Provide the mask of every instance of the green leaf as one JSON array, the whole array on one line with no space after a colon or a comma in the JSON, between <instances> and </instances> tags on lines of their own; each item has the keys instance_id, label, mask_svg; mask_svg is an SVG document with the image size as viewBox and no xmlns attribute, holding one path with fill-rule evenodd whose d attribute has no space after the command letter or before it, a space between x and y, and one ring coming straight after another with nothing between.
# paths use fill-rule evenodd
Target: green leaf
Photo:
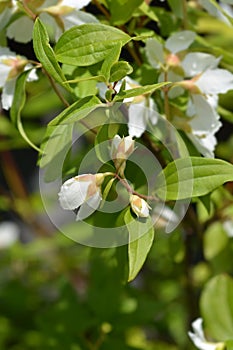
<instances>
[{"instance_id":1,"label":"green leaf","mask_svg":"<svg viewBox=\"0 0 233 350\"><path fill-rule=\"evenodd\" d=\"M130 208L126 213L124 218L129 234L128 254L129 262L129 272L128 281L132 281L135 278L142 267L150 250L153 243L154 237L154 232L153 223L150 217L144 219L134 218L131 213Z\"/></svg>"},{"instance_id":2,"label":"green leaf","mask_svg":"<svg viewBox=\"0 0 233 350\"><path fill-rule=\"evenodd\" d=\"M134 11L142 4L143 0L117 0L111 1L113 0L107 0L111 15L111 20L112 24L116 25L120 25L125 23L129 20L130 20Z\"/></svg>"},{"instance_id":3,"label":"green leaf","mask_svg":"<svg viewBox=\"0 0 233 350\"><path fill-rule=\"evenodd\" d=\"M133 68L132 67L128 62L124 61L118 61L120 62L116 62L111 68L111 73L109 81L112 82L116 82L122 79L126 76L132 73L133 72Z\"/></svg>"},{"instance_id":4,"label":"green leaf","mask_svg":"<svg viewBox=\"0 0 233 350\"><path fill-rule=\"evenodd\" d=\"M154 12L154 7L150 5L150 6L145 2L143 2L139 8L143 14L147 16L147 17L153 21L158 22L159 20L157 16L155 10Z\"/></svg>"},{"instance_id":5,"label":"green leaf","mask_svg":"<svg viewBox=\"0 0 233 350\"><path fill-rule=\"evenodd\" d=\"M183 2L179 0L168 0L169 5L172 11L172 13L174 13L177 17L182 19L183 17Z\"/></svg>"},{"instance_id":6,"label":"green leaf","mask_svg":"<svg viewBox=\"0 0 233 350\"><path fill-rule=\"evenodd\" d=\"M95 151L97 156L100 161L104 163L108 161L109 161L110 157L109 148L108 149L109 143L108 145L109 135L109 124L107 123L103 125L98 132L98 133L95 138Z\"/></svg>"},{"instance_id":7,"label":"green leaf","mask_svg":"<svg viewBox=\"0 0 233 350\"><path fill-rule=\"evenodd\" d=\"M59 39L55 48L55 53L58 61L72 65L81 66L89 66L104 60L112 51L115 46L119 44L121 47L131 40L131 37L120 30L116 28L102 24L90 23L73 27L65 32Z\"/></svg>"},{"instance_id":8,"label":"green leaf","mask_svg":"<svg viewBox=\"0 0 233 350\"><path fill-rule=\"evenodd\" d=\"M61 124L67 124L76 122L84 118L91 112L101 105L101 101L95 96L87 96L74 103L63 111L54 119L48 125L53 126Z\"/></svg>"},{"instance_id":9,"label":"green leaf","mask_svg":"<svg viewBox=\"0 0 233 350\"><path fill-rule=\"evenodd\" d=\"M41 168L45 168L44 180L47 182L53 181L61 175L62 171L60 169L64 162L65 157L70 148L71 148L72 140L73 124L68 124L64 125L60 125L55 127L51 126L47 127L46 133L43 141L41 147L43 151L43 154L39 160L39 164Z\"/></svg>"},{"instance_id":10,"label":"green leaf","mask_svg":"<svg viewBox=\"0 0 233 350\"><path fill-rule=\"evenodd\" d=\"M156 194L161 198L167 200L174 200L187 199L187 198L203 196L209 193L226 182L233 180L233 165L222 160L198 157L188 157L186 158L180 158L168 164L166 168L159 173L156 182Z\"/></svg>"},{"instance_id":11,"label":"green leaf","mask_svg":"<svg viewBox=\"0 0 233 350\"><path fill-rule=\"evenodd\" d=\"M227 275L222 274L215 277L210 280L206 285L202 293L200 301L201 314L204 320L208 334L214 339L218 341L233 340L233 279Z\"/></svg>"},{"instance_id":12,"label":"green leaf","mask_svg":"<svg viewBox=\"0 0 233 350\"><path fill-rule=\"evenodd\" d=\"M228 340L230 341L226 341L225 346L226 344L226 350L233 350L233 340Z\"/></svg>"},{"instance_id":13,"label":"green leaf","mask_svg":"<svg viewBox=\"0 0 233 350\"><path fill-rule=\"evenodd\" d=\"M33 36L33 45L36 56L43 66L46 71L52 76L54 80L64 86L67 90L72 91L68 84L63 85L64 82L66 82L66 79L56 58L54 52L49 43L49 38L45 27L38 17L34 23Z\"/></svg>"},{"instance_id":14,"label":"green leaf","mask_svg":"<svg viewBox=\"0 0 233 350\"><path fill-rule=\"evenodd\" d=\"M161 83L143 86L127 90L120 90L118 94L115 96L113 100L114 102L121 101L126 98L128 98L135 97L140 95L147 94L154 92L155 90L159 89L164 86L170 84L170 82L163 82Z\"/></svg>"},{"instance_id":15,"label":"green leaf","mask_svg":"<svg viewBox=\"0 0 233 350\"><path fill-rule=\"evenodd\" d=\"M30 72L30 70L28 70L21 73L16 82L15 90L12 105L10 112L11 119L13 123L20 133L23 138L30 146L36 150L36 151L41 152L41 151L28 137L24 130L21 119L21 112L25 104L26 98L26 94L25 90L26 82L28 75Z\"/></svg>"},{"instance_id":16,"label":"green leaf","mask_svg":"<svg viewBox=\"0 0 233 350\"><path fill-rule=\"evenodd\" d=\"M119 43L117 43L115 47L113 47L109 54L105 59L102 66L101 71L106 80L106 82L109 82L110 74L111 69L115 62L116 64L119 59L121 50L121 44Z\"/></svg>"}]
</instances>

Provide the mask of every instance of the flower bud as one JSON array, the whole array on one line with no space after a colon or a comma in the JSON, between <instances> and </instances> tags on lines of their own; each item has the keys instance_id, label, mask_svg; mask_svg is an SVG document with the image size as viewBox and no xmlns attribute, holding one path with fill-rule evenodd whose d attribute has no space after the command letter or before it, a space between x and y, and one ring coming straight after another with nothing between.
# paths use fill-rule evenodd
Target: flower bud
<instances>
[{"instance_id":1,"label":"flower bud","mask_svg":"<svg viewBox=\"0 0 233 350\"><path fill-rule=\"evenodd\" d=\"M115 165L117 171L118 171L122 174L123 174L125 167L126 163L125 163L127 158L133 153L134 149L135 142L132 138L131 136L123 137L122 139L119 135L115 135L115 136L112 142L111 149L110 153Z\"/></svg>"},{"instance_id":2,"label":"flower bud","mask_svg":"<svg viewBox=\"0 0 233 350\"><path fill-rule=\"evenodd\" d=\"M59 197L60 204L63 209L72 210L80 208L77 215L77 221L85 218L92 214L98 207L102 199L100 187L104 179L104 174L100 173L98 174L85 174L77 176L67 180L61 187L61 189L58 195Z\"/></svg>"},{"instance_id":3,"label":"flower bud","mask_svg":"<svg viewBox=\"0 0 233 350\"><path fill-rule=\"evenodd\" d=\"M138 217L148 217L149 215L149 209L151 209L147 202L143 199L136 195L131 195L130 198L130 204L133 211Z\"/></svg>"}]
</instances>

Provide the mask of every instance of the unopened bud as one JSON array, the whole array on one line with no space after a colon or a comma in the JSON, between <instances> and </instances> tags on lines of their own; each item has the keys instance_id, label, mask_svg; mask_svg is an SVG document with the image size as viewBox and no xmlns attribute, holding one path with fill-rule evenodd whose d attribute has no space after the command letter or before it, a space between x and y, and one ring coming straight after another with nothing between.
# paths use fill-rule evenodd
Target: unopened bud
<instances>
[{"instance_id":1,"label":"unopened bud","mask_svg":"<svg viewBox=\"0 0 233 350\"><path fill-rule=\"evenodd\" d=\"M133 153L134 149L135 142L132 138L131 136L123 137L122 139L119 135L115 135L115 136L112 142L111 149L110 153L115 165L117 171L122 175L124 171L126 163L126 159Z\"/></svg>"},{"instance_id":2,"label":"unopened bud","mask_svg":"<svg viewBox=\"0 0 233 350\"><path fill-rule=\"evenodd\" d=\"M131 195L130 198L130 204L133 211L138 217L148 217L149 215L149 209L151 209L147 202L143 199L137 195Z\"/></svg>"}]
</instances>

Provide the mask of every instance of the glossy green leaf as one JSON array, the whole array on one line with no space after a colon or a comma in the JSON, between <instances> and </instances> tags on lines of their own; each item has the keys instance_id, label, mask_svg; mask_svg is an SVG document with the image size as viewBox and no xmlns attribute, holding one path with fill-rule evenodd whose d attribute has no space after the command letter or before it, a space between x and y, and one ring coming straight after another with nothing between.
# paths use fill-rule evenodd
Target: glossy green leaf
<instances>
[{"instance_id":1,"label":"glossy green leaf","mask_svg":"<svg viewBox=\"0 0 233 350\"><path fill-rule=\"evenodd\" d=\"M65 157L68 151L70 150L72 142L73 124L67 124L65 125L59 125L55 127L51 126L48 126L46 132L44 139L42 143L41 148L43 150L43 154L39 160L39 164L41 168L45 168L44 179L46 182L50 182L61 176L62 173L61 168L64 162Z\"/></svg>"},{"instance_id":2,"label":"glossy green leaf","mask_svg":"<svg viewBox=\"0 0 233 350\"><path fill-rule=\"evenodd\" d=\"M143 2L140 6L139 8L143 14L147 16L147 17L153 21L158 22L159 20L156 14L155 9L153 6L149 5L145 2Z\"/></svg>"},{"instance_id":3,"label":"glossy green leaf","mask_svg":"<svg viewBox=\"0 0 233 350\"><path fill-rule=\"evenodd\" d=\"M46 71L52 76L54 80L62 85L66 80L66 79L56 58L54 52L49 43L49 39L48 34L45 27L38 17L34 23L33 36L33 45L35 53L38 59L41 63ZM64 87L70 91L71 90L68 84L65 84Z\"/></svg>"},{"instance_id":4,"label":"glossy green leaf","mask_svg":"<svg viewBox=\"0 0 233 350\"><path fill-rule=\"evenodd\" d=\"M51 121L49 125L53 126L61 124L67 124L76 122L84 118L91 112L99 106L101 105L101 101L95 96L87 96L74 103L59 114L56 118Z\"/></svg>"},{"instance_id":5,"label":"glossy green leaf","mask_svg":"<svg viewBox=\"0 0 233 350\"><path fill-rule=\"evenodd\" d=\"M111 15L111 22L115 25L120 25L125 23L129 20L130 20L134 11L140 6L143 1L144 0L117 0L111 1L113 0L107 0Z\"/></svg>"},{"instance_id":6,"label":"glossy green leaf","mask_svg":"<svg viewBox=\"0 0 233 350\"><path fill-rule=\"evenodd\" d=\"M72 65L81 66L89 66L104 60L112 51L115 46L119 44L122 46L131 40L130 36L126 34L122 31L116 28L102 24L90 23L77 26L75 26L65 32L59 39L55 48L55 53L58 61Z\"/></svg>"},{"instance_id":7,"label":"glossy green leaf","mask_svg":"<svg viewBox=\"0 0 233 350\"><path fill-rule=\"evenodd\" d=\"M26 94L25 90L26 82L28 75L30 72L30 70L28 70L21 73L16 82L15 90L12 105L10 112L11 119L13 123L20 133L23 138L30 146L36 150L36 151L41 152L41 151L28 137L23 127L22 121L21 118L21 112L25 104L26 98Z\"/></svg>"},{"instance_id":8,"label":"glossy green leaf","mask_svg":"<svg viewBox=\"0 0 233 350\"><path fill-rule=\"evenodd\" d=\"M109 54L105 59L102 66L101 71L106 80L106 82L109 82L110 74L111 69L114 64L119 60L121 49L121 43L117 43L111 50L109 53Z\"/></svg>"},{"instance_id":9,"label":"glossy green leaf","mask_svg":"<svg viewBox=\"0 0 233 350\"><path fill-rule=\"evenodd\" d=\"M112 82L116 82L122 79L126 76L132 73L133 72L133 68L132 67L128 62L124 61L118 61L120 62L116 62L111 68L111 73L109 81Z\"/></svg>"},{"instance_id":10,"label":"glossy green leaf","mask_svg":"<svg viewBox=\"0 0 233 350\"><path fill-rule=\"evenodd\" d=\"M128 98L135 97L140 95L152 93L158 89L159 89L165 86L166 85L171 84L168 82L163 82L161 83L143 86L127 90L120 90L113 100L114 102L121 101L126 98Z\"/></svg>"},{"instance_id":11,"label":"glossy green leaf","mask_svg":"<svg viewBox=\"0 0 233 350\"><path fill-rule=\"evenodd\" d=\"M124 218L129 234L128 254L129 264L129 270L128 281L132 281L136 277L138 273L141 269L145 261L153 243L154 237L154 230L152 221L150 217L142 219L137 218L135 219L132 215L130 209L126 213Z\"/></svg>"},{"instance_id":12,"label":"glossy green leaf","mask_svg":"<svg viewBox=\"0 0 233 350\"><path fill-rule=\"evenodd\" d=\"M218 187L228 181L233 181L233 165L222 160L198 157L187 157L178 159L168 164L166 168L159 173L156 182L156 193L160 198L168 200L174 200L187 199L187 198L203 196L211 192Z\"/></svg>"},{"instance_id":13,"label":"glossy green leaf","mask_svg":"<svg viewBox=\"0 0 233 350\"><path fill-rule=\"evenodd\" d=\"M206 285L202 293L200 301L201 314L204 320L207 331L210 336L218 341L233 340L233 279L227 275L222 274L215 277L210 280Z\"/></svg>"},{"instance_id":14,"label":"glossy green leaf","mask_svg":"<svg viewBox=\"0 0 233 350\"><path fill-rule=\"evenodd\" d=\"M97 156L100 161L104 163L108 161L109 161L110 157L109 146L109 124L107 123L103 125L98 132L95 138L95 151Z\"/></svg>"}]
</instances>

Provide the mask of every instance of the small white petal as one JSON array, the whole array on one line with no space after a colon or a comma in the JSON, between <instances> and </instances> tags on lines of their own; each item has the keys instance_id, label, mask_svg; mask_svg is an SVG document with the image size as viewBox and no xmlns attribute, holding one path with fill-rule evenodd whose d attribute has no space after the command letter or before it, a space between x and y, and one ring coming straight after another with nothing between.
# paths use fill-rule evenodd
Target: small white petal
<instances>
[{"instance_id":1,"label":"small white petal","mask_svg":"<svg viewBox=\"0 0 233 350\"><path fill-rule=\"evenodd\" d=\"M145 52L149 62L153 68L159 68L159 67L162 62L163 65L164 61L164 58L163 45L157 40L153 38L146 40Z\"/></svg>"},{"instance_id":2,"label":"small white petal","mask_svg":"<svg viewBox=\"0 0 233 350\"><path fill-rule=\"evenodd\" d=\"M20 231L18 226L12 222L5 221L5 222L0 223L0 249L9 247L13 244L18 240Z\"/></svg>"},{"instance_id":3,"label":"small white petal","mask_svg":"<svg viewBox=\"0 0 233 350\"><path fill-rule=\"evenodd\" d=\"M36 69L32 69L29 74L27 78L28 83L29 82L38 80L38 76L36 72ZM32 67L29 67L28 64L25 68L25 70L26 70Z\"/></svg>"},{"instance_id":4,"label":"small white petal","mask_svg":"<svg viewBox=\"0 0 233 350\"><path fill-rule=\"evenodd\" d=\"M63 0L60 4L60 6L66 6L78 9L80 9L88 5L91 1L92 0Z\"/></svg>"},{"instance_id":5,"label":"small white petal","mask_svg":"<svg viewBox=\"0 0 233 350\"><path fill-rule=\"evenodd\" d=\"M198 132L193 132L192 134L188 133L187 135L189 138L193 143L199 152L205 157L210 158L214 158L214 152L217 141L216 137L212 134L206 134L204 137L202 134L198 134Z\"/></svg>"},{"instance_id":6,"label":"small white petal","mask_svg":"<svg viewBox=\"0 0 233 350\"><path fill-rule=\"evenodd\" d=\"M91 14L81 11L76 10L62 17L63 18L65 30L67 30L71 28L76 25L81 25L87 23L97 23L99 22L96 17L95 17Z\"/></svg>"},{"instance_id":7,"label":"small white petal","mask_svg":"<svg viewBox=\"0 0 233 350\"><path fill-rule=\"evenodd\" d=\"M217 349L220 344L221 343L211 343L206 340L204 334L202 326L203 320L200 318L199 318L192 323L192 327L194 331L194 333L192 332L188 332L188 334L191 339L196 347L200 350L217 350Z\"/></svg>"},{"instance_id":8,"label":"small white petal","mask_svg":"<svg viewBox=\"0 0 233 350\"><path fill-rule=\"evenodd\" d=\"M77 222L86 218L95 212L98 208L102 199L100 192L98 191L83 204L81 205L80 209L77 214L76 219Z\"/></svg>"},{"instance_id":9,"label":"small white petal","mask_svg":"<svg viewBox=\"0 0 233 350\"><path fill-rule=\"evenodd\" d=\"M204 72L197 81L196 84L199 88L204 94L215 94L224 93L228 91L233 89L233 74L226 70L222 69L211 69Z\"/></svg>"},{"instance_id":10,"label":"small white petal","mask_svg":"<svg viewBox=\"0 0 233 350\"><path fill-rule=\"evenodd\" d=\"M192 130L204 133L214 133L218 131L222 124L219 120L220 118L216 111L212 107L206 100L202 95L195 95L195 93L192 97L193 103L195 107L196 113L195 117L190 121L190 124L192 128Z\"/></svg>"},{"instance_id":11,"label":"small white petal","mask_svg":"<svg viewBox=\"0 0 233 350\"><path fill-rule=\"evenodd\" d=\"M135 137L139 138L144 132L146 129L147 124L147 120L145 120L145 116L142 112L141 108L139 108L137 104L131 104L129 107L128 115L129 117L128 126L129 134L131 137Z\"/></svg>"},{"instance_id":12,"label":"small white petal","mask_svg":"<svg viewBox=\"0 0 233 350\"><path fill-rule=\"evenodd\" d=\"M16 78L14 78L9 80L8 80L3 87L1 99L2 99L2 107L6 110L10 109L11 108L14 96L15 86L16 82Z\"/></svg>"},{"instance_id":13,"label":"small white petal","mask_svg":"<svg viewBox=\"0 0 233 350\"><path fill-rule=\"evenodd\" d=\"M174 34L169 38L167 40L165 44L165 47L171 52L175 54L176 53L182 51L186 49L191 45L194 40L196 35L194 32L186 30L187 31L184 31L178 32Z\"/></svg>"},{"instance_id":14,"label":"small white petal","mask_svg":"<svg viewBox=\"0 0 233 350\"><path fill-rule=\"evenodd\" d=\"M59 197L60 204L63 209L73 210L77 208L85 202L89 185L91 184L91 181L78 181L74 178L72 178L68 180L61 186L61 189L58 195Z\"/></svg>"},{"instance_id":15,"label":"small white petal","mask_svg":"<svg viewBox=\"0 0 233 350\"><path fill-rule=\"evenodd\" d=\"M22 43L26 43L32 40L33 25L34 25L32 20L28 17L26 16L22 16L11 24L7 29L7 37L14 40Z\"/></svg>"},{"instance_id":16,"label":"small white petal","mask_svg":"<svg viewBox=\"0 0 233 350\"><path fill-rule=\"evenodd\" d=\"M185 72L187 78L188 77L192 77L198 74L203 72L207 69L212 69L217 67L221 59L221 57L217 58L212 55L200 52L195 52L193 53L189 53L187 54L182 62L182 66Z\"/></svg>"}]
</instances>

